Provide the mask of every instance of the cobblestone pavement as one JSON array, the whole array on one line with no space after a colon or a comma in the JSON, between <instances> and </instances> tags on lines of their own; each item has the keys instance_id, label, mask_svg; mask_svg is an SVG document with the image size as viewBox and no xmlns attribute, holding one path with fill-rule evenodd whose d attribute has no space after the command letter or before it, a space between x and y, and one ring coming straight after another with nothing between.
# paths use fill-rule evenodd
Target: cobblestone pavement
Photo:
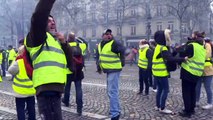
<instances>
[{"instance_id":1,"label":"cobblestone pavement","mask_svg":"<svg viewBox=\"0 0 213 120\"><path fill-rule=\"evenodd\" d=\"M138 95L136 94L138 89L138 69L136 65L132 66L126 65L121 74L120 87L120 99L122 112L121 113L121 119L124 120L180 120L184 119L177 114L173 115L168 115L162 114L154 110L155 104L155 97L156 93L155 93L150 90L150 94L148 96ZM93 61L86 62L86 66L85 77L83 81L84 103L83 114L80 118L76 113L75 94L74 87L72 84L72 101L70 102L71 106L69 107L64 107L62 104L63 116L64 120L97 120L99 119L104 120L109 119L108 112L109 114L109 103L108 98L106 92L106 75L104 74L100 75L94 71L96 71L96 67ZM14 95L11 87L12 81L8 81L9 77L6 77L2 83L0 83L0 94L1 98L0 103L0 120L12 120L16 119L15 103L14 99ZM183 106L181 92L181 84L180 86L181 81L179 78L179 72L178 70L172 74L169 80L170 84L170 92L168 96L167 103L167 108L172 110L176 113L181 110L182 110ZM196 109L196 114L189 119L194 120L209 120L213 119L213 109L209 110L202 110L199 106ZM206 104L206 96L203 88L200 103L201 106ZM38 115L37 118L39 120Z\"/></svg>"}]
</instances>

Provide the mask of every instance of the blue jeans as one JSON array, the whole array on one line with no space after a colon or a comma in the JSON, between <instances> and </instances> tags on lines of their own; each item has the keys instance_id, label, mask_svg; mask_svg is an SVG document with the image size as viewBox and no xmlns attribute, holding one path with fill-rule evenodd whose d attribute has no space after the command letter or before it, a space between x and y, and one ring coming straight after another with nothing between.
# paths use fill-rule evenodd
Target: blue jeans
<instances>
[{"instance_id":1,"label":"blue jeans","mask_svg":"<svg viewBox=\"0 0 213 120\"><path fill-rule=\"evenodd\" d=\"M153 85L153 89L157 89L157 81L154 76Z\"/></svg>"},{"instance_id":2,"label":"blue jeans","mask_svg":"<svg viewBox=\"0 0 213 120\"><path fill-rule=\"evenodd\" d=\"M37 94L38 108L41 119L42 120L62 120L61 102L61 93L52 91L48 91L44 92L41 92L38 96Z\"/></svg>"},{"instance_id":3,"label":"blue jeans","mask_svg":"<svg viewBox=\"0 0 213 120\"><path fill-rule=\"evenodd\" d=\"M70 94L71 84L73 81L75 85L76 97L77 110L80 110L81 111L83 106L83 102L82 97L83 99L82 84L82 80L75 79L75 76L72 74L68 74L67 77L67 82L65 87L64 96L64 103L65 103L69 104L70 98Z\"/></svg>"},{"instance_id":4,"label":"blue jeans","mask_svg":"<svg viewBox=\"0 0 213 120\"><path fill-rule=\"evenodd\" d=\"M157 85L157 89L156 102L156 106L162 110L165 108L166 101L168 94L169 90L169 86L168 77L156 77L153 79L156 79Z\"/></svg>"},{"instance_id":5,"label":"blue jeans","mask_svg":"<svg viewBox=\"0 0 213 120\"><path fill-rule=\"evenodd\" d=\"M110 102L110 113L111 117L115 117L119 115L121 111L120 107L119 98L119 83L120 71L118 72L107 73L107 91Z\"/></svg>"},{"instance_id":6,"label":"blue jeans","mask_svg":"<svg viewBox=\"0 0 213 120\"><path fill-rule=\"evenodd\" d=\"M212 88L211 90L212 84L212 78L213 76L203 76L202 78L197 81L196 90L196 100L198 103L200 98L201 86L203 82L204 84L205 89L207 96L207 102L208 104L212 104Z\"/></svg>"},{"instance_id":7,"label":"blue jeans","mask_svg":"<svg viewBox=\"0 0 213 120\"><path fill-rule=\"evenodd\" d=\"M27 119L25 117L25 107L27 111L29 116L28 115L28 120L36 120L35 109L35 99L33 95L32 97L20 98L15 97L17 98L15 98L16 106L18 120L23 120Z\"/></svg>"}]
</instances>

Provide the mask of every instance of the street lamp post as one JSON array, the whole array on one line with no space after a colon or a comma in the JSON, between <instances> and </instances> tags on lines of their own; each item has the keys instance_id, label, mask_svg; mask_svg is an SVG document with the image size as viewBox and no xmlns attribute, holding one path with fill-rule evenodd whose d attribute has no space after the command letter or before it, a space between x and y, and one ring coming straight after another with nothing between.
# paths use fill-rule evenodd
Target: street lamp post
<instances>
[{"instance_id":1,"label":"street lamp post","mask_svg":"<svg viewBox=\"0 0 213 120\"><path fill-rule=\"evenodd\" d=\"M147 24L146 28L147 40L149 40L151 35L151 21L152 17L151 16L150 7L148 1L146 1L146 14Z\"/></svg>"},{"instance_id":2,"label":"street lamp post","mask_svg":"<svg viewBox=\"0 0 213 120\"><path fill-rule=\"evenodd\" d=\"M213 0L211 0L210 5L211 12L209 18L210 16L210 22L209 20L210 23L210 27L209 25L210 29L210 36L212 36L212 20L213 8Z\"/></svg>"}]
</instances>

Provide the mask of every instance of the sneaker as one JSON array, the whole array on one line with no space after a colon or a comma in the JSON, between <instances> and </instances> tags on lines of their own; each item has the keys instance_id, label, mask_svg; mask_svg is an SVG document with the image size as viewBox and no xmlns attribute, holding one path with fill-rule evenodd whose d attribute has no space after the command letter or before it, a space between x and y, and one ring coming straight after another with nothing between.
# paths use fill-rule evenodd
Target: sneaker
<instances>
[{"instance_id":1,"label":"sneaker","mask_svg":"<svg viewBox=\"0 0 213 120\"><path fill-rule=\"evenodd\" d=\"M156 93L157 91L157 89L152 89L152 91Z\"/></svg>"},{"instance_id":2,"label":"sneaker","mask_svg":"<svg viewBox=\"0 0 213 120\"><path fill-rule=\"evenodd\" d=\"M212 104L208 104L204 106L202 106L202 109L207 109L205 110L213 108L213 105Z\"/></svg>"},{"instance_id":3,"label":"sneaker","mask_svg":"<svg viewBox=\"0 0 213 120\"><path fill-rule=\"evenodd\" d=\"M172 111L167 109L162 109L164 110L160 110L161 113L170 114L174 113Z\"/></svg>"},{"instance_id":4,"label":"sneaker","mask_svg":"<svg viewBox=\"0 0 213 120\"><path fill-rule=\"evenodd\" d=\"M120 116L120 114L115 117L112 117L111 120L119 120Z\"/></svg>"},{"instance_id":5,"label":"sneaker","mask_svg":"<svg viewBox=\"0 0 213 120\"><path fill-rule=\"evenodd\" d=\"M157 107L153 108L157 111L160 111L160 108Z\"/></svg>"}]
</instances>

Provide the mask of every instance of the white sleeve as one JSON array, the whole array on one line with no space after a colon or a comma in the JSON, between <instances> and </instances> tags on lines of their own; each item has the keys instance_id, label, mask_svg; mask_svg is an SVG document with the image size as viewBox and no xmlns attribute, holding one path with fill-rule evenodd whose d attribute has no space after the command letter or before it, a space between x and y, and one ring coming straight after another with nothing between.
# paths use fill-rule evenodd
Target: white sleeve
<instances>
[{"instance_id":1,"label":"white sleeve","mask_svg":"<svg viewBox=\"0 0 213 120\"><path fill-rule=\"evenodd\" d=\"M13 75L14 75L18 74L19 70L18 63L17 61L14 61L10 66L8 69L8 72Z\"/></svg>"}]
</instances>

